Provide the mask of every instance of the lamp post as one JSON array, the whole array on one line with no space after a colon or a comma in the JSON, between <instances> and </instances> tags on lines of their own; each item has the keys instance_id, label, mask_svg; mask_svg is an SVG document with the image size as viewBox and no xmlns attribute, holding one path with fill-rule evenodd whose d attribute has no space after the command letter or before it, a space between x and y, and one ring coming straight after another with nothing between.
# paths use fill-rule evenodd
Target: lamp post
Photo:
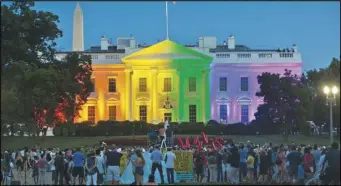
<instances>
[{"instance_id":1,"label":"lamp post","mask_svg":"<svg viewBox=\"0 0 341 186\"><path fill-rule=\"evenodd\" d=\"M333 86L330 90L330 87L326 86L325 86L323 90L326 95L326 105L330 107L330 142L333 143L333 106L336 105L336 95L338 92L338 88L335 86ZM332 94L331 96L329 95Z\"/></svg>"}]
</instances>

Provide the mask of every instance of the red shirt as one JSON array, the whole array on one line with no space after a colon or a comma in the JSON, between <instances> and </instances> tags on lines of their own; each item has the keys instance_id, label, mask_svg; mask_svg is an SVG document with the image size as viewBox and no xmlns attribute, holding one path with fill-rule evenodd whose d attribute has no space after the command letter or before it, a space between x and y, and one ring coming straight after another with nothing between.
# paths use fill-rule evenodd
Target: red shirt
<instances>
[{"instance_id":1,"label":"red shirt","mask_svg":"<svg viewBox=\"0 0 341 186\"><path fill-rule=\"evenodd\" d=\"M46 160L43 158L41 158L41 160L40 158L36 164L37 167L41 169L44 169L46 164Z\"/></svg>"}]
</instances>

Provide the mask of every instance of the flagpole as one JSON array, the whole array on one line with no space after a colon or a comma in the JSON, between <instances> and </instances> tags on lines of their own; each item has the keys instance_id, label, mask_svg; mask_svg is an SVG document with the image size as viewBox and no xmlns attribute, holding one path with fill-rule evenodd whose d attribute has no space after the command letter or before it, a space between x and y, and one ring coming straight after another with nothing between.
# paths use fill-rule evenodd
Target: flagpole
<instances>
[{"instance_id":1,"label":"flagpole","mask_svg":"<svg viewBox=\"0 0 341 186\"><path fill-rule=\"evenodd\" d=\"M168 3L166 0L166 39L168 40L169 39L168 34Z\"/></svg>"}]
</instances>

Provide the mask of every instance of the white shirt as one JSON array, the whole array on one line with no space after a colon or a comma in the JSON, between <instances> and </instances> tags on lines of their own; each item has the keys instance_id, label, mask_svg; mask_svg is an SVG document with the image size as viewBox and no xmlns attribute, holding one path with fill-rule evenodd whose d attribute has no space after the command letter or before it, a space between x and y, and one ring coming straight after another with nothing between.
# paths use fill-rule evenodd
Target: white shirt
<instances>
[{"instance_id":1,"label":"white shirt","mask_svg":"<svg viewBox=\"0 0 341 186\"><path fill-rule=\"evenodd\" d=\"M165 163L166 168L174 168L174 161L176 160L176 156L173 152L169 151L166 153L167 159L167 161Z\"/></svg>"}]
</instances>

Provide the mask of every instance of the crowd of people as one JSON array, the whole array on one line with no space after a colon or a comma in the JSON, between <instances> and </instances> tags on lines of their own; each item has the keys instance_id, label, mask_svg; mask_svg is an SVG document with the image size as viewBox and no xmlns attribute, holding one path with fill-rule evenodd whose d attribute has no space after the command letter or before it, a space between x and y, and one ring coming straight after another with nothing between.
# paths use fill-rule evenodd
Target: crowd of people
<instances>
[{"instance_id":1,"label":"crowd of people","mask_svg":"<svg viewBox=\"0 0 341 186\"><path fill-rule=\"evenodd\" d=\"M50 183L57 185L87 185L120 184L121 173L121 160L123 153L127 153L127 163L124 168L130 163L134 177L133 185L157 185L155 177L156 169L160 176L160 183L174 184L176 180L174 165L176 158L174 151L185 151L176 146L170 148L164 153L160 149L160 145L146 148L119 148L114 145L107 146L103 141L99 147L85 147L73 149L28 149L13 151L7 150L1 154L1 183L8 186L14 180L27 180L23 177L33 177L35 185L43 185ZM261 145L256 145L249 142L242 144L226 143L219 149L204 145L200 150L195 147L188 151L193 152L193 181L199 184L210 182L214 183L239 184L247 183L260 184L274 183L279 184L319 185L340 184L340 152L338 143L333 143L331 147L302 145L274 145L270 143ZM146 161L144 154L147 150L150 154L151 168L147 183L144 180ZM163 168L166 168L166 183L165 181Z\"/></svg>"}]
</instances>

